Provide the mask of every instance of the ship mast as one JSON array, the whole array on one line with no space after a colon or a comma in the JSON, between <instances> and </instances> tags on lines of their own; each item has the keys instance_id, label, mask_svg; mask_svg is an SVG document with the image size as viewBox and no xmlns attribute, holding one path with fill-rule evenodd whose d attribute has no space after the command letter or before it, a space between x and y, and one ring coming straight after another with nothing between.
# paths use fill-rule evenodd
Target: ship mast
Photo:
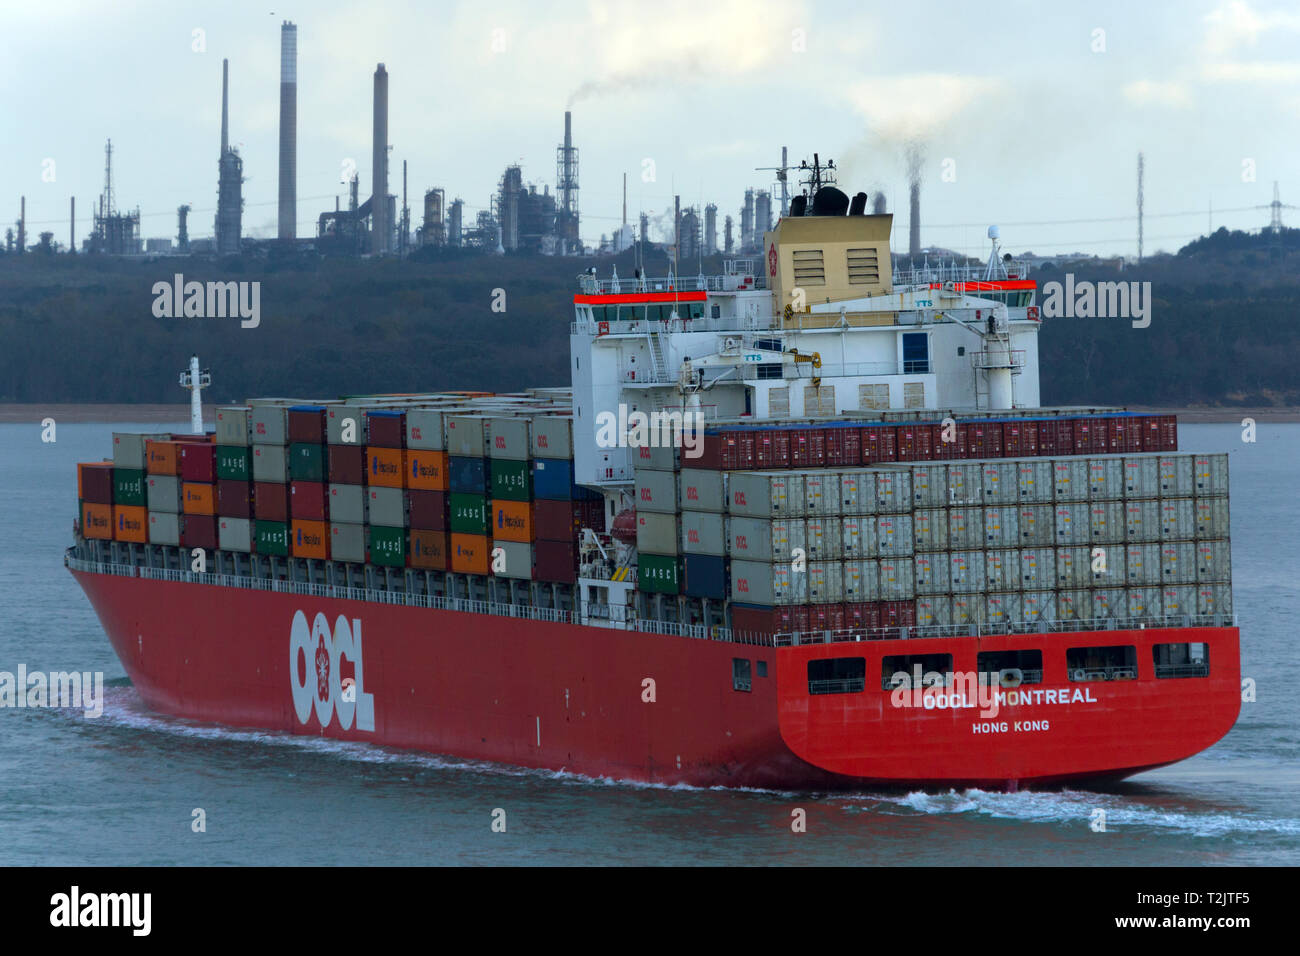
<instances>
[{"instance_id":1,"label":"ship mast","mask_svg":"<svg viewBox=\"0 0 1300 956\"><path fill-rule=\"evenodd\" d=\"M180 373L179 384L191 392L191 433L199 435L204 434L204 428L202 414L202 389L211 385L211 375L209 370L200 370L199 361L196 354L191 356L188 370L184 370Z\"/></svg>"}]
</instances>

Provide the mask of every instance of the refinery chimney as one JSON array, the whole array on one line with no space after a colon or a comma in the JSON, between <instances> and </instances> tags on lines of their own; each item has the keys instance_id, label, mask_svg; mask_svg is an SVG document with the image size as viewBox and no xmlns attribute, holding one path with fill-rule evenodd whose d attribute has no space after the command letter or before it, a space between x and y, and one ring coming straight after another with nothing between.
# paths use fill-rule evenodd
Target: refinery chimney
<instances>
[{"instance_id":1,"label":"refinery chimney","mask_svg":"<svg viewBox=\"0 0 1300 956\"><path fill-rule=\"evenodd\" d=\"M914 259L919 258L921 249L920 230L920 181L914 178L911 182L910 187L909 249L909 256Z\"/></svg>"},{"instance_id":2,"label":"refinery chimney","mask_svg":"<svg viewBox=\"0 0 1300 956\"><path fill-rule=\"evenodd\" d=\"M242 213L242 161L237 150L229 147L228 122L228 60L223 60L221 143L221 153L219 159L219 175L217 209L214 225L214 237L216 250L219 255L238 255L241 249Z\"/></svg>"},{"instance_id":3,"label":"refinery chimney","mask_svg":"<svg viewBox=\"0 0 1300 956\"><path fill-rule=\"evenodd\" d=\"M372 234L371 251L376 254L386 253L389 249L389 235L391 228L388 219L387 143L388 137L388 77L384 64L379 63L374 74L372 182L371 212L372 220Z\"/></svg>"},{"instance_id":4,"label":"refinery chimney","mask_svg":"<svg viewBox=\"0 0 1300 956\"><path fill-rule=\"evenodd\" d=\"M296 92L297 36L296 25L286 19L282 24L281 35L280 114L279 141L279 192L278 239L292 243L296 238Z\"/></svg>"}]
</instances>

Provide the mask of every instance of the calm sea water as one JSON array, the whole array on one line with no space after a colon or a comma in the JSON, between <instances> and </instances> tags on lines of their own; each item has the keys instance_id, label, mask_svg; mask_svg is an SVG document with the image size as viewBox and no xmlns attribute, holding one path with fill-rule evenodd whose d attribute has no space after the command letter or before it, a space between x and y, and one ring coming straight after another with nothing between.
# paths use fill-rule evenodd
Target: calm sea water
<instances>
[{"instance_id":1,"label":"calm sea water","mask_svg":"<svg viewBox=\"0 0 1300 956\"><path fill-rule=\"evenodd\" d=\"M0 865L25 864L998 864L1300 864L1300 705L1297 701L1300 594L1295 572L1300 503L1293 491L1300 468L1300 424L1262 425L1256 444L1242 444L1240 428L1226 425L1184 426L1184 449L1231 451L1234 596L1242 632L1244 674L1257 680L1258 696L1226 738L1204 754L1102 791L812 794L631 786L347 744L203 726L150 714L140 704L85 598L61 563L76 511L75 461L99 459L110 450L112 430L180 430L175 424L60 425L55 444L42 444L38 425L0 425L0 497L5 532L0 544L0 670L101 670L110 684L104 716L90 720L77 711L0 709ZM807 833L791 833L791 810L807 811ZM1097 807L1107 812L1107 833L1092 832L1089 821ZM191 832L193 809L206 811L206 833ZM506 810L506 833L491 832L492 813Z\"/></svg>"}]
</instances>

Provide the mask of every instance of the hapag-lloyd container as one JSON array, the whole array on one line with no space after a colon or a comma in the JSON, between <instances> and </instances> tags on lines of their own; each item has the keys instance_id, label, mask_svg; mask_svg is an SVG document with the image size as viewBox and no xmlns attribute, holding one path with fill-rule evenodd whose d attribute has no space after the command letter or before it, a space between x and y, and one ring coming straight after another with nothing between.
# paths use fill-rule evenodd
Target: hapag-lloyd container
<instances>
[{"instance_id":1,"label":"hapag-lloyd container","mask_svg":"<svg viewBox=\"0 0 1300 956\"><path fill-rule=\"evenodd\" d=\"M532 515L529 503L513 501L492 499L489 505L489 534L495 540L522 543L530 543L533 538Z\"/></svg>"},{"instance_id":2,"label":"hapag-lloyd container","mask_svg":"<svg viewBox=\"0 0 1300 956\"><path fill-rule=\"evenodd\" d=\"M780 517L771 519L742 517L732 517L728 523L729 552L732 558L765 562L792 560L792 550L798 548L806 549L806 524L803 518Z\"/></svg>"},{"instance_id":3,"label":"hapag-lloyd container","mask_svg":"<svg viewBox=\"0 0 1300 956\"><path fill-rule=\"evenodd\" d=\"M878 553L876 518L872 516L856 515L847 515L840 518L842 546L842 553L846 558L871 556Z\"/></svg>"},{"instance_id":4,"label":"hapag-lloyd container","mask_svg":"<svg viewBox=\"0 0 1300 956\"><path fill-rule=\"evenodd\" d=\"M793 573L789 562L756 562L733 559L731 567L731 600L738 602L770 606L804 604L808 599L808 575L804 573Z\"/></svg>"},{"instance_id":5,"label":"hapag-lloyd container","mask_svg":"<svg viewBox=\"0 0 1300 956\"><path fill-rule=\"evenodd\" d=\"M804 510L804 480L801 474L789 472L739 472L729 475L729 510L732 515L761 517L786 516L801 516Z\"/></svg>"},{"instance_id":6,"label":"hapag-lloyd container","mask_svg":"<svg viewBox=\"0 0 1300 956\"><path fill-rule=\"evenodd\" d=\"M421 530L411 530L408 537L408 554L411 567L435 570L444 570L448 569L449 553L449 535L443 531Z\"/></svg>"},{"instance_id":7,"label":"hapag-lloyd container","mask_svg":"<svg viewBox=\"0 0 1300 956\"><path fill-rule=\"evenodd\" d=\"M683 468L678 479L678 502L682 511L716 512L720 513L726 511L728 472L687 468Z\"/></svg>"},{"instance_id":8,"label":"hapag-lloyd container","mask_svg":"<svg viewBox=\"0 0 1300 956\"><path fill-rule=\"evenodd\" d=\"M367 466L366 483L372 486L401 489L404 485L406 474L406 452L401 449L367 446Z\"/></svg>"},{"instance_id":9,"label":"hapag-lloyd container","mask_svg":"<svg viewBox=\"0 0 1300 956\"><path fill-rule=\"evenodd\" d=\"M673 515L678 511L677 488L677 477L673 472L644 469L638 468L635 473L636 493L636 508L638 512L647 511Z\"/></svg>"},{"instance_id":10,"label":"hapag-lloyd container","mask_svg":"<svg viewBox=\"0 0 1300 956\"><path fill-rule=\"evenodd\" d=\"M721 557L726 554L728 541L725 532L723 514L712 512L683 511L680 516L682 537L681 550L685 555L704 555Z\"/></svg>"},{"instance_id":11,"label":"hapag-lloyd container","mask_svg":"<svg viewBox=\"0 0 1300 956\"><path fill-rule=\"evenodd\" d=\"M874 559L850 559L842 562L843 572L843 592L845 601L879 601L880 588L879 579L879 561Z\"/></svg>"},{"instance_id":12,"label":"hapag-lloyd container","mask_svg":"<svg viewBox=\"0 0 1300 956\"><path fill-rule=\"evenodd\" d=\"M678 554L678 531L676 515L639 511L636 516L637 528L637 549L639 553L645 553L674 556Z\"/></svg>"},{"instance_id":13,"label":"hapag-lloyd container","mask_svg":"<svg viewBox=\"0 0 1300 956\"><path fill-rule=\"evenodd\" d=\"M408 488L431 491L446 491L448 487L448 456L446 452L421 449L406 450L406 466L405 483ZM525 464L525 494L528 488Z\"/></svg>"}]
</instances>

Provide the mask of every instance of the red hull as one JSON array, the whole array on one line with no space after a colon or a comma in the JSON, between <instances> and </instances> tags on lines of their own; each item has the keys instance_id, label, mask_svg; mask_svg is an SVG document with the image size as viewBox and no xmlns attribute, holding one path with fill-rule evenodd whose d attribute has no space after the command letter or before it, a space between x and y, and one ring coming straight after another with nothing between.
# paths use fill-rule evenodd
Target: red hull
<instances>
[{"instance_id":1,"label":"red hull","mask_svg":"<svg viewBox=\"0 0 1300 956\"><path fill-rule=\"evenodd\" d=\"M1237 629L1145 630L873 642L774 648L422 608L74 571L144 703L158 712L204 721L360 741L522 766L642 782L813 789L891 785L1011 787L1086 778L1117 778L1188 757L1212 745L1232 728L1241 704ZM1065 696L1086 687L1087 701L1006 703L996 718L981 719L974 710L893 706L877 680L857 694L808 695L806 662L811 658L865 656L878 673L880 654L952 653L956 670L974 670L976 651L1039 646L1044 653L1044 680L1032 689ZM1071 685L1064 670L1067 646L1120 643L1138 646L1138 680ZM1156 679L1152 671L1151 644L1186 640L1208 643L1213 670L1207 679ZM755 667L751 693L732 687L732 658L768 662L766 678ZM988 722L1006 722L1006 731L975 728Z\"/></svg>"}]
</instances>

